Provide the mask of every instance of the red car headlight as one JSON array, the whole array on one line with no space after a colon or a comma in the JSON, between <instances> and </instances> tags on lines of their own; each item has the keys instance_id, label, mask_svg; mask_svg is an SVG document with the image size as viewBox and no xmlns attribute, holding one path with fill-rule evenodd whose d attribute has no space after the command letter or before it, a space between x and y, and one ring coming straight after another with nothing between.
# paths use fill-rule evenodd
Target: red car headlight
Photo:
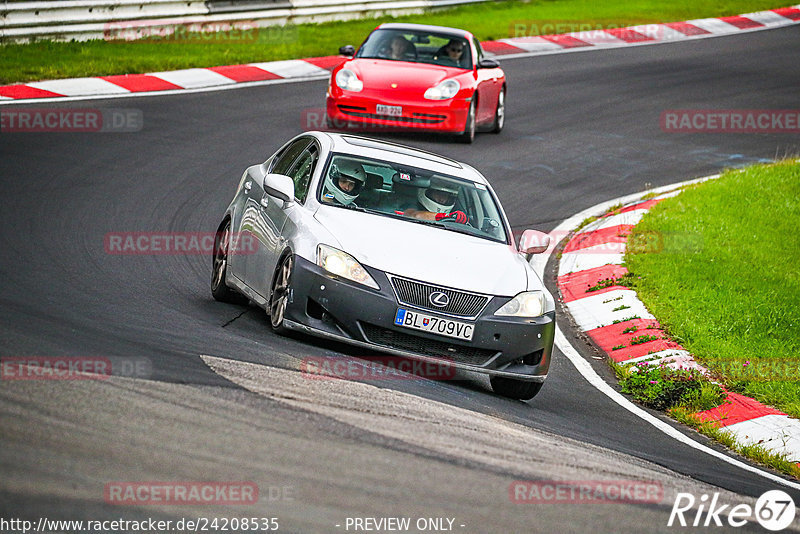
<instances>
[{"instance_id":1,"label":"red car headlight","mask_svg":"<svg viewBox=\"0 0 800 534\"><path fill-rule=\"evenodd\" d=\"M363 88L363 83L352 70L344 68L337 73L335 78L336 84L341 89L354 92L360 92Z\"/></svg>"},{"instance_id":2,"label":"red car headlight","mask_svg":"<svg viewBox=\"0 0 800 534\"><path fill-rule=\"evenodd\" d=\"M460 89L460 85L456 80L448 79L426 90L424 94L424 99L441 100L452 98L457 94Z\"/></svg>"}]
</instances>

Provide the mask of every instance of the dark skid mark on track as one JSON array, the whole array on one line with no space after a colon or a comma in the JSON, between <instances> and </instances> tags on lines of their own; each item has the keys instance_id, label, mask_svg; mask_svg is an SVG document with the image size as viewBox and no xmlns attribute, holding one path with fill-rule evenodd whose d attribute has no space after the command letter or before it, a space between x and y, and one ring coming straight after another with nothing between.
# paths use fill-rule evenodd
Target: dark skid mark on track
<instances>
[{"instance_id":1,"label":"dark skid mark on track","mask_svg":"<svg viewBox=\"0 0 800 534\"><path fill-rule=\"evenodd\" d=\"M222 325L222 329L228 326L241 317L247 313L248 313L249 309L245 309L245 310Z\"/></svg>"}]
</instances>

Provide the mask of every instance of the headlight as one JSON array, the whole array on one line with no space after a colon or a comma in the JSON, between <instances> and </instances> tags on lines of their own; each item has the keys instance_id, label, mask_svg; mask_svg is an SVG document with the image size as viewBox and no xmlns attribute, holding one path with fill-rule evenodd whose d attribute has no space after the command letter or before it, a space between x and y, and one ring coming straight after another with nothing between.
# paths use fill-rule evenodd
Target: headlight
<instances>
[{"instance_id":1,"label":"headlight","mask_svg":"<svg viewBox=\"0 0 800 534\"><path fill-rule=\"evenodd\" d=\"M437 85L426 90L423 97L427 99L438 100L448 99L455 96L461 88L459 84L456 80L450 79L442 82Z\"/></svg>"},{"instance_id":2,"label":"headlight","mask_svg":"<svg viewBox=\"0 0 800 534\"><path fill-rule=\"evenodd\" d=\"M367 286L375 289L379 289L379 287L366 270L350 255L340 250L326 245L319 244L317 254L317 264L324 269L333 274Z\"/></svg>"},{"instance_id":3,"label":"headlight","mask_svg":"<svg viewBox=\"0 0 800 534\"><path fill-rule=\"evenodd\" d=\"M358 92L363 89L363 83L352 70L344 68L339 71L336 75L336 82L337 86L344 90Z\"/></svg>"},{"instance_id":4,"label":"headlight","mask_svg":"<svg viewBox=\"0 0 800 534\"><path fill-rule=\"evenodd\" d=\"M543 315L545 308L545 297L543 291L529 291L520 293L500 308L494 315L501 316L530 317L537 317Z\"/></svg>"}]
</instances>

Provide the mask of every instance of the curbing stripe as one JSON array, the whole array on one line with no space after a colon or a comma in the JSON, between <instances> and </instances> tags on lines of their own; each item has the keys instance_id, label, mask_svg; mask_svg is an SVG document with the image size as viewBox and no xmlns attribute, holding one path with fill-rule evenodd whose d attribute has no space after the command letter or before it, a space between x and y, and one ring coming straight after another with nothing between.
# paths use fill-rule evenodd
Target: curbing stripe
<instances>
[{"instance_id":1,"label":"curbing stripe","mask_svg":"<svg viewBox=\"0 0 800 534\"><path fill-rule=\"evenodd\" d=\"M612 244L620 243L624 244L634 225L618 225L587 232L582 232L576 235L574 239L570 240L566 247L564 248L563 253L567 253L607 243ZM625 250L623 246L621 250Z\"/></svg>"},{"instance_id":2,"label":"curbing stripe","mask_svg":"<svg viewBox=\"0 0 800 534\"><path fill-rule=\"evenodd\" d=\"M282 78L289 78L315 76L326 76L331 75L329 71L306 61L300 60L287 60L283 61L260 63L253 63L249 65L275 74Z\"/></svg>"},{"instance_id":3,"label":"curbing stripe","mask_svg":"<svg viewBox=\"0 0 800 534\"><path fill-rule=\"evenodd\" d=\"M722 21L732 25L740 29L746 29L759 28L765 25L750 18L742 16L729 16L727 17L719 17Z\"/></svg>"},{"instance_id":4,"label":"curbing stripe","mask_svg":"<svg viewBox=\"0 0 800 534\"><path fill-rule=\"evenodd\" d=\"M574 37L570 35L546 35L541 37L560 46L565 49L585 47L593 46L587 42Z\"/></svg>"},{"instance_id":5,"label":"curbing stripe","mask_svg":"<svg viewBox=\"0 0 800 534\"><path fill-rule=\"evenodd\" d=\"M666 26L683 34L686 36L706 36L711 34L711 32L695 25L687 22L675 22L665 24Z\"/></svg>"},{"instance_id":6,"label":"curbing stripe","mask_svg":"<svg viewBox=\"0 0 800 534\"><path fill-rule=\"evenodd\" d=\"M36 89L47 91L62 96L94 95L107 94L126 94L130 92L126 89L100 78L76 78L74 79L55 80L30 83L26 86Z\"/></svg>"},{"instance_id":7,"label":"curbing stripe","mask_svg":"<svg viewBox=\"0 0 800 534\"><path fill-rule=\"evenodd\" d=\"M607 31L597 31L591 30L589 31L573 32L566 35L595 47L614 47L623 46L629 43L616 37Z\"/></svg>"},{"instance_id":8,"label":"curbing stripe","mask_svg":"<svg viewBox=\"0 0 800 534\"><path fill-rule=\"evenodd\" d=\"M734 435L737 441L745 445L759 445L777 454L785 454L788 460L800 463L800 426L796 425L797 421L790 418L786 415L778 413L766 415L726 426L725 430Z\"/></svg>"},{"instance_id":9,"label":"curbing stripe","mask_svg":"<svg viewBox=\"0 0 800 534\"><path fill-rule=\"evenodd\" d=\"M281 78L279 75L266 71L260 68L248 65L235 65L229 66L212 67L208 69L233 80L238 83L246 82L261 81Z\"/></svg>"},{"instance_id":10,"label":"curbing stripe","mask_svg":"<svg viewBox=\"0 0 800 534\"><path fill-rule=\"evenodd\" d=\"M609 248L605 245L597 245L579 251L563 254L560 262L559 271L567 274L591 269L611 264L621 265L623 263L624 247L618 252L607 252Z\"/></svg>"},{"instance_id":11,"label":"curbing stripe","mask_svg":"<svg viewBox=\"0 0 800 534\"><path fill-rule=\"evenodd\" d=\"M157 77L141 74L136 74L132 75L125 75L105 76L100 78L123 88L131 92L144 92L180 89L182 88Z\"/></svg>"},{"instance_id":12,"label":"curbing stripe","mask_svg":"<svg viewBox=\"0 0 800 534\"><path fill-rule=\"evenodd\" d=\"M727 403L706 411L700 412L696 414L702 421L715 421L720 427L725 427L745 421L771 414L786 415L782 412L772 407L760 403L756 400L734 392L728 392Z\"/></svg>"},{"instance_id":13,"label":"curbing stripe","mask_svg":"<svg viewBox=\"0 0 800 534\"><path fill-rule=\"evenodd\" d=\"M781 26L793 24L792 18L782 16L774 11L763 11L752 13L747 15L747 18L766 26Z\"/></svg>"},{"instance_id":14,"label":"curbing stripe","mask_svg":"<svg viewBox=\"0 0 800 534\"><path fill-rule=\"evenodd\" d=\"M793 21L800 21L800 9L798 9L798 6L791 6L793 7L779 8L770 10L781 16L789 19Z\"/></svg>"},{"instance_id":15,"label":"curbing stripe","mask_svg":"<svg viewBox=\"0 0 800 534\"><path fill-rule=\"evenodd\" d=\"M610 264L577 272L559 276L557 280L559 289L562 294L564 302L580 299L592 295L604 294L616 289L628 289L624 287L615 285L589 292L588 289L596 285L602 280L619 278L627 274L628 270L623 265Z\"/></svg>"},{"instance_id":16,"label":"curbing stripe","mask_svg":"<svg viewBox=\"0 0 800 534\"><path fill-rule=\"evenodd\" d=\"M17 100L33 99L59 97L65 96L54 92L42 89L38 89L29 85L21 84L16 85L4 86L0 87L0 94L5 98Z\"/></svg>"},{"instance_id":17,"label":"curbing stripe","mask_svg":"<svg viewBox=\"0 0 800 534\"><path fill-rule=\"evenodd\" d=\"M151 76L156 77L175 85L185 88L200 88L220 85L235 84L235 81L223 75L207 69L195 68L172 71L168 71L148 74Z\"/></svg>"},{"instance_id":18,"label":"curbing stripe","mask_svg":"<svg viewBox=\"0 0 800 534\"><path fill-rule=\"evenodd\" d=\"M627 43L637 43L651 41L657 40L637 31L632 28L617 28L615 29L611 29L605 30L605 32Z\"/></svg>"},{"instance_id":19,"label":"curbing stripe","mask_svg":"<svg viewBox=\"0 0 800 534\"><path fill-rule=\"evenodd\" d=\"M597 329L607 327L615 320L622 320L636 315L642 319L656 320L638 299L635 292L629 289L618 289L597 295L588 296L565 304L580 329L590 334ZM615 330L623 330L625 326L613 325ZM631 336L621 335L623 339ZM615 310L623 306L624 309Z\"/></svg>"},{"instance_id":20,"label":"curbing stripe","mask_svg":"<svg viewBox=\"0 0 800 534\"><path fill-rule=\"evenodd\" d=\"M725 35L740 31L740 28L737 27L718 18L708 18L704 19L699 19L691 21L691 24L712 34Z\"/></svg>"}]
</instances>

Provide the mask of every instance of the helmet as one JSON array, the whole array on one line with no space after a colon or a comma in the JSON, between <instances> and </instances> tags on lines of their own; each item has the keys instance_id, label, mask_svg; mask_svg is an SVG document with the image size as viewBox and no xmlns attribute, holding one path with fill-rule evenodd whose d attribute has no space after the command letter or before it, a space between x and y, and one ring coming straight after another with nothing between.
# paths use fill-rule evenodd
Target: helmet
<instances>
[{"instance_id":1,"label":"helmet","mask_svg":"<svg viewBox=\"0 0 800 534\"><path fill-rule=\"evenodd\" d=\"M458 193L458 187L453 184L439 180L432 180L429 187L418 191L418 199L421 205L431 212L438 213L447 213L453 210Z\"/></svg>"},{"instance_id":2,"label":"helmet","mask_svg":"<svg viewBox=\"0 0 800 534\"><path fill-rule=\"evenodd\" d=\"M326 191L330 192L336 200L345 205L352 203L358 196L366 181L366 174L361 164L351 160L345 159L338 159L331 166L330 170L325 180ZM340 187L339 182L342 179L355 181L355 187L350 191L345 191Z\"/></svg>"}]
</instances>

